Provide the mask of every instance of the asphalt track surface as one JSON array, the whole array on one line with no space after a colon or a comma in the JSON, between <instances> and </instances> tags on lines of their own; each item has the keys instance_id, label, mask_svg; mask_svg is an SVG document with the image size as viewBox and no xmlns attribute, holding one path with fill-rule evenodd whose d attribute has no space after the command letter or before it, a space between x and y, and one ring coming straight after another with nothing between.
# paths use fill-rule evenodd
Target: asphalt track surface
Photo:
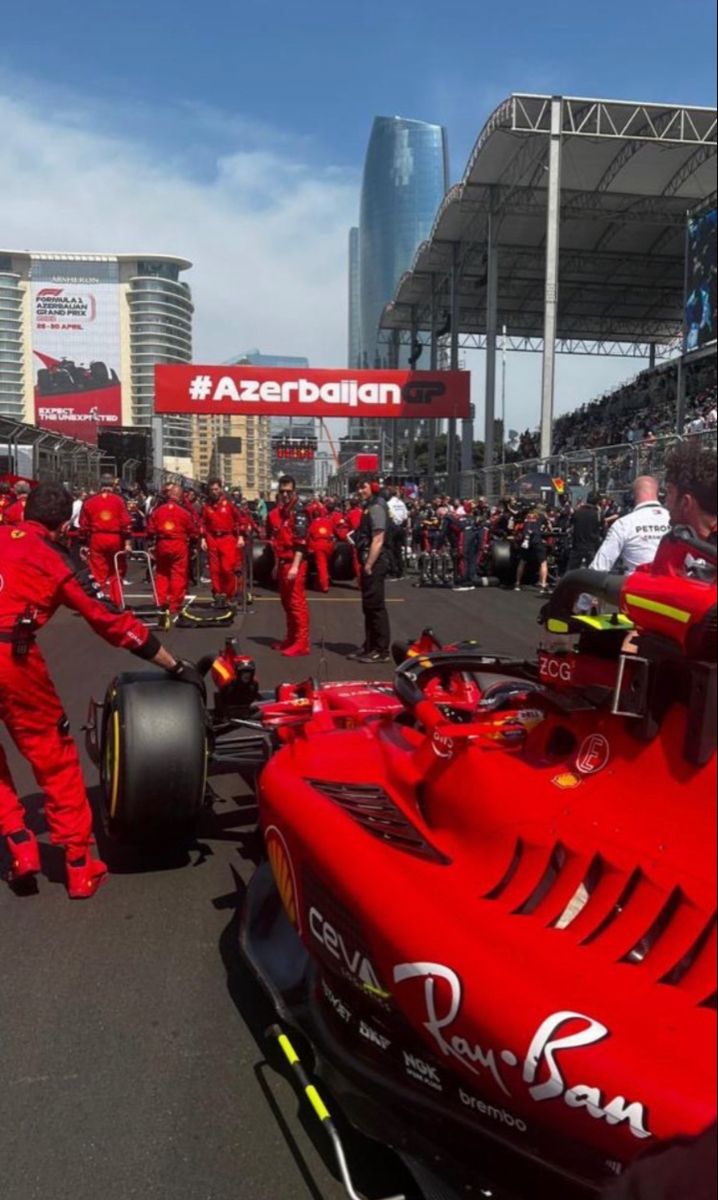
<instances>
[{"instance_id":1,"label":"asphalt track surface","mask_svg":"<svg viewBox=\"0 0 718 1200\"><path fill-rule=\"evenodd\" d=\"M0 884L0 1195L6 1200L335 1200L343 1196L324 1138L262 1034L273 1014L238 958L237 929L243 894L258 854L253 798L223 779L223 799L203 821L194 848L149 864L135 853L97 840L114 874L92 902L72 904L65 895L60 851L47 843L40 795L27 765L18 758L3 729L2 737L20 794L27 800L31 824L42 837L44 871L37 895L19 897ZM430 625L445 639L477 638L487 651L530 654L538 639L536 596L494 589L463 594L417 589L407 582L390 585L392 633L408 639ZM239 635L241 646L256 658L263 688L328 671L330 678L391 678L391 668L367 669L344 661L343 655L360 640L361 614L357 592L346 586L312 599L313 658L288 662L270 651L269 643L283 627L277 597L261 592ZM100 696L116 672L137 667L137 661L98 640L79 618L62 611L41 635L41 643L76 736L85 719L90 695ZM416 1196L391 1156L359 1138L350 1138L351 1163L369 1200L404 1190ZM193 659L220 647L224 631L174 631L164 639L176 654ZM95 803L97 774L82 750L86 776Z\"/></svg>"}]
</instances>

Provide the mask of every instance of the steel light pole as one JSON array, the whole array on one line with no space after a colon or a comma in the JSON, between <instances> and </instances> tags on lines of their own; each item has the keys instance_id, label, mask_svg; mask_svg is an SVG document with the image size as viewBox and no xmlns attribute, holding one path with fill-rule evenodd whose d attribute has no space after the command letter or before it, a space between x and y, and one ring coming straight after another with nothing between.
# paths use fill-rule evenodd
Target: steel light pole
<instances>
[{"instance_id":1,"label":"steel light pole","mask_svg":"<svg viewBox=\"0 0 718 1200\"><path fill-rule=\"evenodd\" d=\"M506 349L507 327L504 323L502 330L502 341L501 345L502 359L501 407L502 419L502 449L501 456L502 468L505 468L506 462L506 358Z\"/></svg>"}]
</instances>

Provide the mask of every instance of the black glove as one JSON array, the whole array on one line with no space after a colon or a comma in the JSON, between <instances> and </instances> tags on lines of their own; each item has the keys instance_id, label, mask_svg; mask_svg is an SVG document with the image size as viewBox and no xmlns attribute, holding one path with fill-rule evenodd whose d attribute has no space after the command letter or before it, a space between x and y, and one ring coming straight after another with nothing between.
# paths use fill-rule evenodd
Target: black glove
<instances>
[{"instance_id":1,"label":"black glove","mask_svg":"<svg viewBox=\"0 0 718 1200\"><path fill-rule=\"evenodd\" d=\"M179 660L174 667L168 673L170 677L177 680L194 686L199 690L203 700L206 704L207 694L205 680L195 665L191 662L187 660Z\"/></svg>"}]
</instances>

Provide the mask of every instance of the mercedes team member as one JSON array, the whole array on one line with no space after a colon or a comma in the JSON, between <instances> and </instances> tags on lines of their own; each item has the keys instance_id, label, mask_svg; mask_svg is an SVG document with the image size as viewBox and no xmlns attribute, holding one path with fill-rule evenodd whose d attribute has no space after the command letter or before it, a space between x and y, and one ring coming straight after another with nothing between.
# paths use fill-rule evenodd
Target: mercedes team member
<instances>
[{"instance_id":1,"label":"mercedes team member","mask_svg":"<svg viewBox=\"0 0 718 1200\"><path fill-rule=\"evenodd\" d=\"M17 747L32 766L37 782L46 794L46 815L52 842L65 849L67 889L73 900L92 897L107 873L106 865L90 857L92 818L76 746L69 734L69 725L35 639L35 632L47 623L61 604L79 613L98 634L110 643L164 668L176 678L199 685L201 680L192 664L177 662L148 628L127 611L120 612L105 599L86 568L77 573L68 554L55 543L59 532L71 520L72 497L60 484L39 484L27 500L26 519L20 526L0 528L0 560L2 564L2 586L0 590L0 716ZM38 842L26 825L24 810L15 790L5 755L0 746L0 835L5 837L11 858L11 883L36 875L41 869Z\"/></svg>"},{"instance_id":2,"label":"mercedes team member","mask_svg":"<svg viewBox=\"0 0 718 1200\"><path fill-rule=\"evenodd\" d=\"M269 513L268 531L274 552L281 602L286 615L287 632L283 642L274 643L273 647L287 657L304 657L310 654L310 619L306 591L308 567L307 552L308 522L307 512L298 497L294 478L284 475L279 481L278 505Z\"/></svg>"},{"instance_id":3,"label":"mercedes team member","mask_svg":"<svg viewBox=\"0 0 718 1200\"><path fill-rule=\"evenodd\" d=\"M131 551L132 520L125 501L114 490L114 478L105 474L101 480L99 492L85 500L80 514L79 525L80 531L87 539L89 548L88 565L93 578L102 592L108 594L117 607L122 607L123 598L119 575L124 573L125 560L120 560L122 566L119 573L115 568L116 554Z\"/></svg>"},{"instance_id":4,"label":"mercedes team member","mask_svg":"<svg viewBox=\"0 0 718 1200\"><path fill-rule=\"evenodd\" d=\"M167 499L156 507L150 516L147 528L148 535L155 540L155 574L159 607L166 608L171 616L179 614L183 606L188 585L190 552L190 544L198 535L198 524L196 516L183 502L183 492L180 485L172 484L167 491Z\"/></svg>"},{"instance_id":5,"label":"mercedes team member","mask_svg":"<svg viewBox=\"0 0 718 1200\"><path fill-rule=\"evenodd\" d=\"M201 520L202 549L207 551L212 591L216 602L233 601L237 591L237 568L239 564L239 545L241 526L239 511L227 497L221 480L215 477L208 482L209 499L202 509Z\"/></svg>"},{"instance_id":6,"label":"mercedes team member","mask_svg":"<svg viewBox=\"0 0 718 1200\"><path fill-rule=\"evenodd\" d=\"M590 569L610 572L621 558L627 574L640 566L653 561L661 541L670 528L670 516L668 510L659 503L659 481L653 476L640 476L633 483L634 508L630 513L614 521L610 526L602 544L590 564Z\"/></svg>"},{"instance_id":7,"label":"mercedes team member","mask_svg":"<svg viewBox=\"0 0 718 1200\"><path fill-rule=\"evenodd\" d=\"M365 622L365 642L363 647L347 657L354 661L373 664L389 662L391 634L385 594L390 562L385 543L390 519L387 503L376 480L365 478L359 481L358 493L364 505L363 516L355 539L362 567L361 583L362 603Z\"/></svg>"}]
</instances>

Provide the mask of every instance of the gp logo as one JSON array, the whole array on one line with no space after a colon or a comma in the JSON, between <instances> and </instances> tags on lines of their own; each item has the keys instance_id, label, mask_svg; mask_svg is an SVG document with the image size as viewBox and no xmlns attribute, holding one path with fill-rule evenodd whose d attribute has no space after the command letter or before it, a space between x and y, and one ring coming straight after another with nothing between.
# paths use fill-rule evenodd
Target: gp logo
<instances>
[{"instance_id":1,"label":"gp logo","mask_svg":"<svg viewBox=\"0 0 718 1200\"><path fill-rule=\"evenodd\" d=\"M588 775L596 773L604 769L610 760L610 746L606 737L598 732L587 736L582 743L576 759L576 768L581 774Z\"/></svg>"},{"instance_id":2,"label":"gp logo","mask_svg":"<svg viewBox=\"0 0 718 1200\"><path fill-rule=\"evenodd\" d=\"M435 381L423 381L419 382L413 381L405 385L402 391L402 398L406 404L430 405L434 399L445 394L446 390L444 383L437 380Z\"/></svg>"}]
</instances>

